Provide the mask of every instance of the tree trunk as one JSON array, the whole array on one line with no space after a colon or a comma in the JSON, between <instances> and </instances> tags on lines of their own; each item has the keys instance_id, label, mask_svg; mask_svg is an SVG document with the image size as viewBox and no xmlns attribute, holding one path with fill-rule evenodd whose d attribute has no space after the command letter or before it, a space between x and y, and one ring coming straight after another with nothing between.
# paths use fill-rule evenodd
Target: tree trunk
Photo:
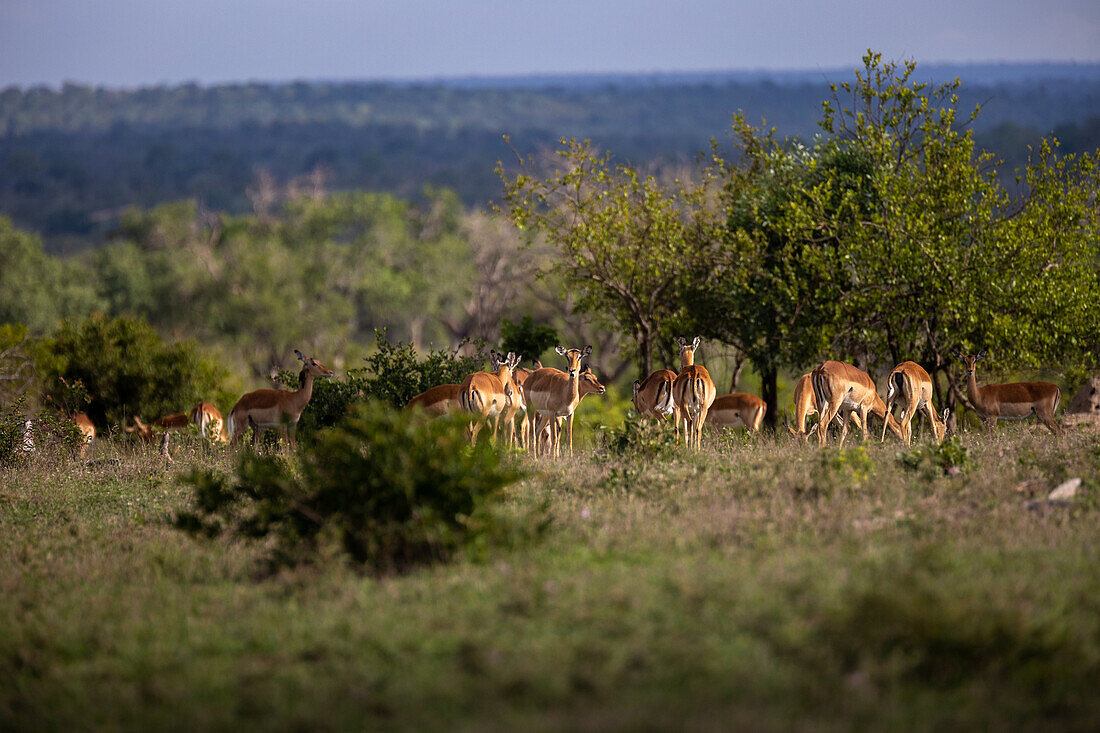
<instances>
[{"instance_id":1,"label":"tree trunk","mask_svg":"<svg viewBox=\"0 0 1100 733\"><path fill-rule=\"evenodd\" d=\"M767 406L764 422L764 426L770 431L774 432L776 428L778 419L778 402L777 369L772 366L760 369L762 382L762 396Z\"/></svg>"},{"instance_id":2,"label":"tree trunk","mask_svg":"<svg viewBox=\"0 0 1100 733\"><path fill-rule=\"evenodd\" d=\"M640 325L636 332L636 339L638 351L638 359L641 372L639 379L643 379L652 372L653 356L653 338L652 331Z\"/></svg>"},{"instance_id":3,"label":"tree trunk","mask_svg":"<svg viewBox=\"0 0 1100 733\"><path fill-rule=\"evenodd\" d=\"M731 393L738 391L739 380L742 373L746 357L742 352L736 350L734 360L734 367L731 379L730 390Z\"/></svg>"}]
</instances>

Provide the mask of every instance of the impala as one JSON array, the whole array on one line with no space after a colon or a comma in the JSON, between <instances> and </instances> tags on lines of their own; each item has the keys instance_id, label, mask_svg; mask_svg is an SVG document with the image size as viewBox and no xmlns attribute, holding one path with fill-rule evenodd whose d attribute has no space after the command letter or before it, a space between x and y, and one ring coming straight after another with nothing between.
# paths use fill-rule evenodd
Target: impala
<instances>
[{"instance_id":1,"label":"impala","mask_svg":"<svg viewBox=\"0 0 1100 733\"><path fill-rule=\"evenodd\" d=\"M534 440L543 440L548 447L559 437L564 427L571 452L572 448L573 421L576 411L575 405L573 412L566 416L559 416L552 419L558 432L555 436L549 420L539 416L539 424L538 437ZM578 405L587 396L591 394L604 394L606 390L605 386L601 384L587 364L581 371L578 378Z\"/></svg>"},{"instance_id":2,"label":"impala","mask_svg":"<svg viewBox=\"0 0 1100 733\"><path fill-rule=\"evenodd\" d=\"M672 388L677 376L676 372L666 369L662 369L649 374L644 380L633 382L633 404L639 416L661 418L676 414L676 405L672 395ZM674 419L678 429L678 414Z\"/></svg>"},{"instance_id":3,"label":"impala","mask_svg":"<svg viewBox=\"0 0 1100 733\"><path fill-rule=\"evenodd\" d=\"M461 384L445 384L430 388L409 400L403 409L407 410L416 409L421 409L434 418L456 412L461 408L459 397Z\"/></svg>"},{"instance_id":4,"label":"impala","mask_svg":"<svg viewBox=\"0 0 1100 733\"><path fill-rule=\"evenodd\" d=\"M495 372L475 372L467 376L460 386L459 395L461 410L475 414L468 433L472 444L476 438L484 423L492 422L492 435L495 440L498 428L499 416L509 407L513 400L519 399L518 388L512 378L512 371L522 358L510 351L505 357L494 350L489 354Z\"/></svg>"},{"instance_id":5,"label":"impala","mask_svg":"<svg viewBox=\"0 0 1100 733\"><path fill-rule=\"evenodd\" d=\"M504 416L507 425L509 445L517 445L524 449L528 449L530 444L530 436L533 429L533 422L528 414L525 395L523 391L523 386L529 376L542 366L541 361L535 360L535 369L530 369L519 367L514 368L512 372L512 379L518 389L508 408L506 408ZM520 426L518 442L515 435L515 419L518 414L520 418Z\"/></svg>"},{"instance_id":6,"label":"impala","mask_svg":"<svg viewBox=\"0 0 1100 733\"><path fill-rule=\"evenodd\" d=\"M673 397L678 413L678 421L683 419L686 443L698 449L701 445L702 430L709 410L716 396L716 389L714 383L705 367L694 364L694 355L702 338L697 336L690 345L682 336L677 339L680 349L681 370L673 384Z\"/></svg>"},{"instance_id":7,"label":"impala","mask_svg":"<svg viewBox=\"0 0 1100 733\"><path fill-rule=\"evenodd\" d=\"M766 404L764 400L755 395L743 393L732 393L715 398L707 414L706 425L718 430L728 427L732 428L743 427L755 432L759 431L766 412Z\"/></svg>"},{"instance_id":8,"label":"impala","mask_svg":"<svg viewBox=\"0 0 1100 733\"><path fill-rule=\"evenodd\" d=\"M965 355L955 350L953 355L965 363L968 380L968 396L975 410L984 421L988 430L993 432L997 419L1020 420L1034 415L1057 436L1060 428L1055 421L1055 413L1060 402L1060 389L1055 384L1044 382L989 384L978 388L975 373L975 364L987 355L984 349L976 355Z\"/></svg>"},{"instance_id":9,"label":"impala","mask_svg":"<svg viewBox=\"0 0 1100 733\"><path fill-rule=\"evenodd\" d=\"M192 408L189 414L189 422L197 427L202 436L217 442L226 442L227 438L223 416L211 402L200 402Z\"/></svg>"},{"instance_id":10,"label":"impala","mask_svg":"<svg viewBox=\"0 0 1100 733\"><path fill-rule=\"evenodd\" d=\"M810 431L806 431L805 427L806 421L810 415L818 414L817 406L812 384L811 374L807 373L801 376L796 384L794 392L794 401L796 417L797 430L788 424L787 429L794 436L802 440L807 439L809 435L814 433L821 426L820 419ZM859 427L859 416L854 412L848 412L848 420Z\"/></svg>"},{"instance_id":11,"label":"impala","mask_svg":"<svg viewBox=\"0 0 1100 733\"><path fill-rule=\"evenodd\" d=\"M89 448L96 438L96 428L88 416L84 412L79 412L74 414L72 418L74 423L81 433L82 439L79 455L81 458L85 457Z\"/></svg>"},{"instance_id":12,"label":"impala","mask_svg":"<svg viewBox=\"0 0 1100 733\"><path fill-rule=\"evenodd\" d=\"M945 408L941 422L932 404L933 382L925 369L913 361L906 361L896 366L889 376L887 388L886 408L887 414L892 414L895 404L899 402L904 406L900 423L902 441L908 446L911 444L912 430L912 422L918 411L923 409L931 422L935 441L942 441L946 433L946 422L950 414L949 408ZM886 427L885 421L880 442L884 442Z\"/></svg>"},{"instance_id":13,"label":"impala","mask_svg":"<svg viewBox=\"0 0 1100 733\"><path fill-rule=\"evenodd\" d=\"M539 439L547 426L551 429L547 452L552 451L555 456L560 453L559 441L561 428L556 418L563 417L568 419L568 436L570 455L572 454L572 416L580 400L581 361L591 354L592 347L587 345L582 349L566 349L561 346L556 346L556 352L567 359L567 372L545 367L531 372L524 384L524 396L528 408L537 418L534 432L536 453L538 451ZM602 394L605 390L587 368L585 381L591 381L595 393Z\"/></svg>"},{"instance_id":14,"label":"impala","mask_svg":"<svg viewBox=\"0 0 1100 733\"><path fill-rule=\"evenodd\" d=\"M294 353L303 366L299 376L299 389L295 391L272 389L261 389L243 395L229 412L226 423L231 446L235 446L250 425L253 429L251 445L256 446L263 432L269 428L280 428L292 448L296 446L295 434L298 421L312 395L314 379L334 376L335 372L321 364L311 357L305 357L296 349Z\"/></svg>"},{"instance_id":15,"label":"impala","mask_svg":"<svg viewBox=\"0 0 1100 733\"><path fill-rule=\"evenodd\" d=\"M863 439L867 438L868 416L871 412L886 421L888 427L901 439L900 427L892 415L888 414L884 403L877 393L876 386L867 373L847 363L829 360L825 362L811 372L811 380L820 416L817 432L819 445L825 443L828 425L837 417L842 410L846 413L843 417L840 440L842 446L848 431L849 415L854 412L859 414Z\"/></svg>"}]
</instances>

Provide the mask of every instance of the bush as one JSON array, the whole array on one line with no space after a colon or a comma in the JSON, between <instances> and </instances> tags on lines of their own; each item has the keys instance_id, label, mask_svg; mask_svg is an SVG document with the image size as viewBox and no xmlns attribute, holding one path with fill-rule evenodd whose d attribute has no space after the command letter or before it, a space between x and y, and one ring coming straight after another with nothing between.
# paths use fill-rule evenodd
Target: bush
<instances>
[{"instance_id":1,"label":"bush","mask_svg":"<svg viewBox=\"0 0 1100 733\"><path fill-rule=\"evenodd\" d=\"M535 324L531 316L525 315L518 325L506 318L502 320L501 329L501 351L506 353L512 351L531 363L541 359L541 355L551 347L560 342L557 331L549 326Z\"/></svg>"},{"instance_id":2,"label":"bush","mask_svg":"<svg viewBox=\"0 0 1100 733\"><path fill-rule=\"evenodd\" d=\"M939 475L956 475L965 470L969 459L968 449L960 443L956 435L937 444L924 445L907 452L898 452L896 461L902 466L912 471L921 473L928 481Z\"/></svg>"},{"instance_id":3,"label":"bush","mask_svg":"<svg viewBox=\"0 0 1100 733\"><path fill-rule=\"evenodd\" d=\"M111 318L98 315L83 321L65 321L55 336L40 341L39 348L45 393L56 400L64 397L59 378L83 382L90 396L86 411L91 420L101 429L107 425L120 423L134 414L155 417L188 410L200 400L209 399L216 389L222 375L218 367L200 354L198 344L193 341L166 343L145 320L127 317Z\"/></svg>"},{"instance_id":4,"label":"bush","mask_svg":"<svg viewBox=\"0 0 1100 733\"><path fill-rule=\"evenodd\" d=\"M619 428L604 428L604 447L609 454L619 457L646 460L650 460L669 457L678 451L678 443L675 436L674 426L668 421L643 419L635 415L626 419Z\"/></svg>"},{"instance_id":5,"label":"bush","mask_svg":"<svg viewBox=\"0 0 1100 733\"><path fill-rule=\"evenodd\" d=\"M488 442L471 447L463 436L463 420L432 420L420 414L400 412L374 401L360 406L332 430L324 431L299 452L300 470L292 471L287 458L243 453L235 476L227 477L211 472L196 472L186 479L195 489L195 509L177 516L176 526L196 534L233 536L270 541L273 551L268 557L273 567L311 562L335 552L378 573L401 571L423 562L444 561L462 548L491 538L497 528L492 514L502 488L519 477Z\"/></svg>"},{"instance_id":6,"label":"bush","mask_svg":"<svg viewBox=\"0 0 1100 733\"><path fill-rule=\"evenodd\" d=\"M377 399L395 407L401 407L418 394L440 384L461 383L468 374L483 368L485 361L484 351L480 344L473 356L460 356L458 352L467 342L462 342L455 350L439 349L420 357L412 344L401 343L391 344L387 339L385 330L376 330L376 353L365 359L366 367L348 370L342 379L315 380L313 395L299 422L299 430L307 435L317 428L334 426L345 416L353 405L368 399ZM289 389L298 389L298 372L285 370L275 379Z\"/></svg>"},{"instance_id":7,"label":"bush","mask_svg":"<svg viewBox=\"0 0 1100 733\"><path fill-rule=\"evenodd\" d=\"M0 467L9 467L30 456L56 453L75 454L84 443L83 434L72 420L55 410L44 410L32 419L29 436L25 434L25 425L28 418L25 399L21 398L0 411ZM25 449L28 436L34 453L28 453Z\"/></svg>"}]
</instances>

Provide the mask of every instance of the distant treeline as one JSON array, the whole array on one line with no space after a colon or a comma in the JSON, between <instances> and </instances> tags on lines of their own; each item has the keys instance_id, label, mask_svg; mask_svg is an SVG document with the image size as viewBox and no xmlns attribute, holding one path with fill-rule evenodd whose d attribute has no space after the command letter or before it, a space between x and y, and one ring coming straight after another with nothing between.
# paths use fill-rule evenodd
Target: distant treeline
<instances>
[{"instance_id":1,"label":"distant treeline","mask_svg":"<svg viewBox=\"0 0 1100 733\"><path fill-rule=\"evenodd\" d=\"M193 84L122 91L76 85L0 91L0 212L11 216L18 226L42 232L48 248L59 252L101 243L124 206L144 207L192 196L211 209L242 213L253 210L248 191L262 169L282 182L320 170L329 188L381 190L408 197L427 184L454 189L466 204L482 204L499 196L501 186L492 168L512 155L501 134L509 134L516 149L525 153L552 146L560 136L586 138L633 164L691 159L714 137L723 142L733 113L742 109L750 121L764 119L784 136L813 136L822 100L830 95L826 82L714 79L708 81L596 82L508 86L353 83L246 84L205 87ZM1062 139L1064 153L1100 147L1100 74L1042 79L1033 71L1019 80L964 86L961 107L983 104L977 145L997 153L1013 168L1025 161L1028 145L1051 133Z\"/></svg>"}]
</instances>

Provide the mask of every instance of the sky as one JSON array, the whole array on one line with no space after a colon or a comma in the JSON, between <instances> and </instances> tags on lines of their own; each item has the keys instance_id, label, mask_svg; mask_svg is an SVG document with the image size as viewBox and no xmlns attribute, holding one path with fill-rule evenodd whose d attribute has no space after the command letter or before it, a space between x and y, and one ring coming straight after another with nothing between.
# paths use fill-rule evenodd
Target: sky
<instances>
[{"instance_id":1,"label":"sky","mask_svg":"<svg viewBox=\"0 0 1100 733\"><path fill-rule=\"evenodd\" d=\"M920 63L1051 61L1100 62L1100 0L878 0L873 2L780 0L396 0L390 3L373 0L0 0L0 87L78 82L119 88L193 81L205 84L236 81L338 80L398 80L541 74L778 70L852 68L869 47L892 59L911 58Z\"/></svg>"}]
</instances>

